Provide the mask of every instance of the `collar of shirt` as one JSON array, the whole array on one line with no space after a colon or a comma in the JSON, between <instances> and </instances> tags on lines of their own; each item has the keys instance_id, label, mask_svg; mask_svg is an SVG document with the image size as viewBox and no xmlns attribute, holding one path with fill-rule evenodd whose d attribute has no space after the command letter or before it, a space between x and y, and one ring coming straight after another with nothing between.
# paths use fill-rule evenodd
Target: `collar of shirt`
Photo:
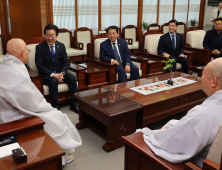
<instances>
[{"instance_id":1,"label":"collar of shirt","mask_svg":"<svg viewBox=\"0 0 222 170\"><path fill-rule=\"evenodd\" d=\"M176 31L174 34L171 34L169 31L169 34L172 40L172 35L175 35L174 37L176 37Z\"/></svg>"},{"instance_id":2,"label":"collar of shirt","mask_svg":"<svg viewBox=\"0 0 222 170\"><path fill-rule=\"evenodd\" d=\"M55 43L52 45L50 45L47 43L49 47L51 53L51 46L53 46L53 50L55 51Z\"/></svg>"},{"instance_id":3,"label":"collar of shirt","mask_svg":"<svg viewBox=\"0 0 222 170\"><path fill-rule=\"evenodd\" d=\"M113 49L113 42L111 41L110 40L111 44L111 45ZM115 41L115 45L117 45L117 38Z\"/></svg>"}]
</instances>

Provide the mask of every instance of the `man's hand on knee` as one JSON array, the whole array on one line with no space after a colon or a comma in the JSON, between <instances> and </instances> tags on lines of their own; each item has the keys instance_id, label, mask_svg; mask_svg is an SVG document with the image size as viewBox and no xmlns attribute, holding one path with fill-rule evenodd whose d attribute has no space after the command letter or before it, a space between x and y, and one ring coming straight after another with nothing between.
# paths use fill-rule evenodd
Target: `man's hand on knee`
<instances>
[{"instance_id":1,"label":"man's hand on knee","mask_svg":"<svg viewBox=\"0 0 222 170\"><path fill-rule=\"evenodd\" d=\"M58 79L58 82L60 78L60 74L53 74L52 78L53 77L54 77Z\"/></svg>"},{"instance_id":2,"label":"man's hand on knee","mask_svg":"<svg viewBox=\"0 0 222 170\"><path fill-rule=\"evenodd\" d=\"M59 78L59 83L63 82L64 77L62 76L64 76L63 73L61 73L59 74L60 80Z\"/></svg>"},{"instance_id":3,"label":"man's hand on knee","mask_svg":"<svg viewBox=\"0 0 222 170\"><path fill-rule=\"evenodd\" d=\"M125 71L126 73L130 73L130 66L128 65L125 66Z\"/></svg>"},{"instance_id":4,"label":"man's hand on knee","mask_svg":"<svg viewBox=\"0 0 222 170\"><path fill-rule=\"evenodd\" d=\"M119 63L116 61L118 60L112 60L112 64L117 64L118 67Z\"/></svg>"},{"instance_id":5,"label":"man's hand on knee","mask_svg":"<svg viewBox=\"0 0 222 170\"><path fill-rule=\"evenodd\" d=\"M184 54L180 54L179 57L185 57Z\"/></svg>"}]
</instances>

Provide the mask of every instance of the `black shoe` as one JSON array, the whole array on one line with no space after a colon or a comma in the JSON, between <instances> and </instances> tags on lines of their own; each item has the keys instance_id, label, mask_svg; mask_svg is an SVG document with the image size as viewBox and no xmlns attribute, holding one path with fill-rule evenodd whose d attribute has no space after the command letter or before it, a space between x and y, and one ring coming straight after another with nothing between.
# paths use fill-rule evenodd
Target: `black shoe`
<instances>
[{"instance_id":1,"label":"black shoe","mask_svg":"<svg viewBox=\"0 0 222 170\"><path fill-rule=\"evenodd\" d=\"M51 105L53 108L57 108L57 110L60 110L60 108L58 104L56 103L51 103Z\"/></svg>"},{"instance_id":2,"label":"black shoe","mask_svg":"<svg viewBox=\"0 0 222 170\"><path fill-rule=\"evenodd\" d=\"M73 100L70 105L70 110L72 110L78 114L79 112L79 107L77 102L73 102Z\"/></svg>"}]
</instances>

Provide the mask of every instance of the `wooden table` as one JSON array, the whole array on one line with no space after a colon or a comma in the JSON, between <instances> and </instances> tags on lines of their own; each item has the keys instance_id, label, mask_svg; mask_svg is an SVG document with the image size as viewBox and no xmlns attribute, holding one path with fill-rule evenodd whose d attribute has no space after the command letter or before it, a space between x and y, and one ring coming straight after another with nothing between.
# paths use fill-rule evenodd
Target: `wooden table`
<instances>
[{"instance_id":1,"label":"wooden table","mask_svg":"<svg viewBox=\"0 0 222 170\"><path fill-rule=\"evenodd\" d=\"M149 124L163 119L175 114L186 111L203 102L207 98L206 94L202 91L202 87L201 82L199 77L177 72L174 73L174 78L178 77L182 77L193 80L198 82L179 87L159 92L147 95L141 94L130 89L130 88L143 85L161 81L166 80L170 77L170 73L163 74L134 81L130 81L123 83L117 84L117 88L113 89L113 85L103 87L108 90L112 91L137 103L141 105L143 108L137 116L137 124L139 128L145 127Z\"/></svg>"},{"instance_id":2,"label":"wooden table","mask_svg":"<svg viewBox=\"0 0 222 170\"><path fill-rule=\"evenodd\" d=\"M80 92L74 95L79 102L79 123L76 124L76 127L80 130L85 128L89 126L101 135L106 138L107 142L103 145L103 149L108 152L123 146L124 144L120 137L134 133L136 129L136 114L140 111L142 107L138 104L134 102L119 95L102 88L98 89L94 89L86 91Z\"/></svg>"},{"instance_id":3,"label":"wooden table","mask_svg":"<svg viewBox=\"0 0 222 170\"><path fill-rule=\"evenodd\" d=\"M65 155L65 153L59 145L43 130L44 121L37 117L30 117L6 123L0 124L1 133L0 131L0 137L4 137L13 135L17 137L19 145L24 149L27 154L27 162L25 162L20 164L16 164L11 156L0 159L0 170L13 169L18 169L20 170L29 169L36 170L34 169L49 170L51 169L56 170L62 170L61 156Z\"/></svg>"},{"instance_id":4,"label":"wooden table","mask_svg":"<svg viewBox=\"0 0 222 170\"><path fill-rule=\"evenodd\" d=\"M125 144L125 164L124 170L148 170L146 169L155 170L184 170L184 163L171 163L162 158L155 155L144 141L143 138L143 134L144 133L140 132L128 136L124 136L122 137Z\"/></svg>"},{"instance_id":5,"label":"wooden table","mask_svg":"<svg viewBox=\"0 0 222 170\"><path fill-rule=\"evenodd\" d=\"M85 63L87 67L86 72L86 83L88 87L88 89L91 89L100 87L104 86L108 84L107 76L108 76L109 69L93 63L89 62L90 63ZM73 63L71 63L73 64L69 66L72 67L74 66L72 65L76 65L76 66L85 68L86 67Z\"/></svg>"}]
</instances>

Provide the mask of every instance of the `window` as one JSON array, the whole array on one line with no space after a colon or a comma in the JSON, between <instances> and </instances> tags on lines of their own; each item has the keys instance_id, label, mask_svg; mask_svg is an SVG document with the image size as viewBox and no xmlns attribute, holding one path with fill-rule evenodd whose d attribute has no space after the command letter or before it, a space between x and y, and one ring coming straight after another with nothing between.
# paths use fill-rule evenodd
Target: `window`
<instances>
[{"instance_id":1,"label":"window","mask_svg":"<svg viewBox=\"0 0 222 170\"><path fill-rule=\"evenodd\" d=\"M159 13L159 25L161 25L165 23L167 23L172 19L173 7L173 2L175 1L171 0L160 0Z\"/></svg>"},{"instance_id":2,"label":"window","mask_svg":"<svg viewBox=\"0 0 222 170\"><path fill-rule=\"evenodd\" d=\"M122 9L121 13L122 11L121 22L121 27L124 27L128 25L133 25L137 26L137 21L138 5L138 1L136 0L122 0Z\"/></svg>"},{"instance_id":3,"label":"window","mask_svg":"<svg viewBox=\"0 0 222 170\"><path fill-rule=\"evenodd\" d=\"M101 24L102 30L106 30L104 29L110 26L113 25L120 27L119 25L120 23L120 0L105 1L103 0L101 3L101 16L102 14Z\"/></svg>"},{"instance_id":4,"label":"window","mask_svg":"<svg viewBox=\"0 0 222 170\"><path fill-rule=\"evenodd\" d=\"M93 30L93 34L96 35L98 34L98 0L78 0L78 27L88 27L88 28Z\"/></svg>"},{"instance_id":5,"label":"window","mask_svg":"<svg viewBox=\"0 0 222 170\"><path fill-rule=\"evenodd\" d=\"M146 22L149 22L149 24L156 23L157 15L157 0L143 0L143 13L142 20Z\"/></svg>"},{"instance_id":6,"label":"window","mask_svg":"<svg viewBox=\"0 0 222 170\"><path fill-rule=\"evenodd\" d=\"M199 17L200 5L200 0L190 0L189 7L188 21L196 19L194 20L199 21ZM190 26L190 21L189 24Z\"/></svg>"},{"instance_id":7,"label":"window","mask_svg":"<svg viewBox=\"0 0 222 170\"><path fill-rule=\"evenodd\" d=\"M60 28L64 28L69 30L73 32L74 29L75 31L75 0L68 0L64 1L58 0L53 0L53 16L54 24L58 26Z\"/></svg>"},{"instance_id":8,"label":"window","mask_svg":"<svg viewBox=\"0 0 222 170\"><path fill-rule=\"evenodd\" d=\"M176 0L175 9L175 13L174 20L175 18L178 22L182 22L186 24L187 18L188 1L189 0Z\"/></svg>"}]
</instances>

